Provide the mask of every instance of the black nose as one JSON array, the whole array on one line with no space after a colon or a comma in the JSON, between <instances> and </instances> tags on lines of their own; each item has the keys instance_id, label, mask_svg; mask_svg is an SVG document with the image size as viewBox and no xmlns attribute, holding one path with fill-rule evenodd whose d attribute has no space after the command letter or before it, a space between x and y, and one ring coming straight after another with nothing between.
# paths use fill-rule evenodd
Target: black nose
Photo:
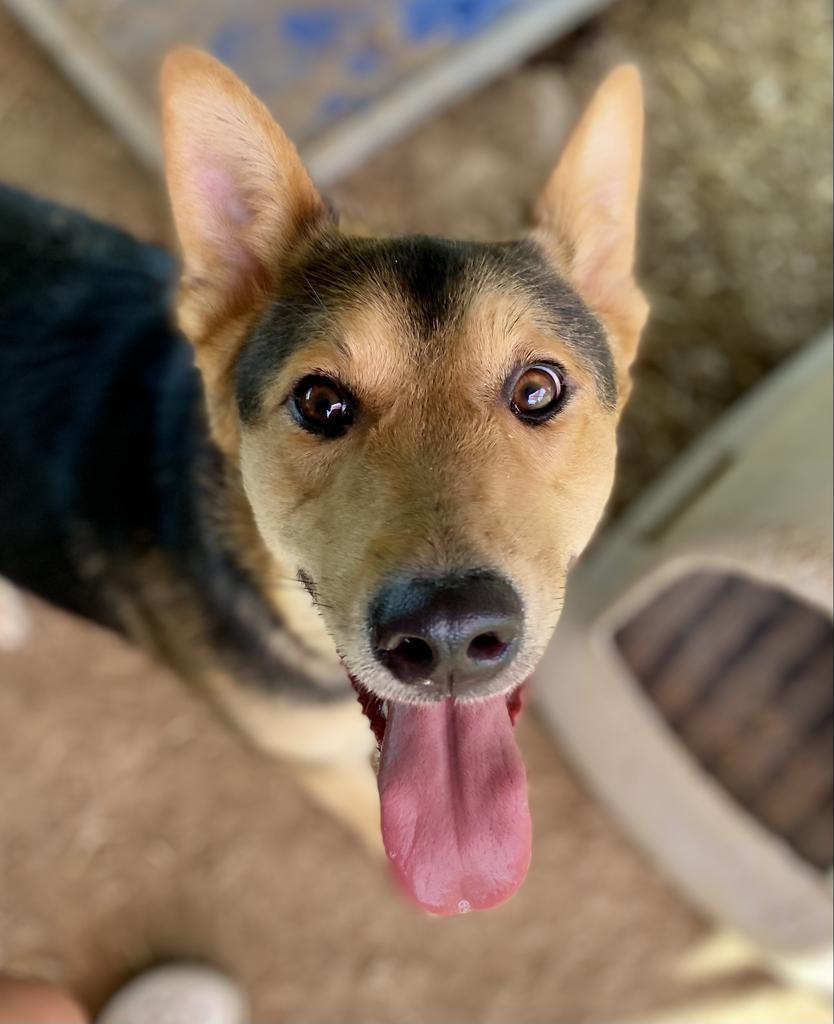
<instances>
[{"instance_id":1,"label":"black nose","mask_svg":"<svg viewBox=\"0 0 834 1024\"><path fill-rule=\"evenodd\" d=\"M370 613L371 640L377 658L403 683L432 682L447 692L472 694L509 664L515 655L522 626L522 605L514 589L496 574L484 572L435 578L397 578L385 584L373 602Z\"/></svg>"}]
</instances>

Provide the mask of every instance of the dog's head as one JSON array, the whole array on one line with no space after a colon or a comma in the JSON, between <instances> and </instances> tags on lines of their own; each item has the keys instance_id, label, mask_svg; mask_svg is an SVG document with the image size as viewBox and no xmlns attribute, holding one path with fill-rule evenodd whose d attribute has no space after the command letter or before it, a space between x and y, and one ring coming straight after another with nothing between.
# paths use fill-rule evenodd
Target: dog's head
<instances>
[{"instance_id":1,"label":"dog's head","mask_svg":"<svg viewBox=\"0 0 834 1024\"><path fill-rule=\"evenodd\" d=\"M231 73L206 55L182 50L169 57L163 75L165 142L169 185L184 257L180 312L182 325L195 344L215 438L239 468L259 531L268 548L307 583L347 668L366 690L396 705L502 700L531 674L560 613L567 570L594 532L611 489L615 457L615 428L647 306L633 278L636 206L641 162L642 110L639 76L630 66L615 70L597 92L537 203L533 228L511 244L474 244L427 237L371 238L344 235L310 180L294 148L264 108Z\"/></svg>"}]
</instances>

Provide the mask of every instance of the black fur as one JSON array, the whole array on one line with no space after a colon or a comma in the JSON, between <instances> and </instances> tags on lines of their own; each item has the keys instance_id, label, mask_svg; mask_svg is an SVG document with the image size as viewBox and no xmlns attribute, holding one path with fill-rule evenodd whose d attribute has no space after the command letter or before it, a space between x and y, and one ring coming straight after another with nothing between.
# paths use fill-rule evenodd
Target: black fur
<instances>
[{"instance_id":1,"label":"black fur","mask_svg":"<svg viewBox=\"0 0 834 1024\"><path fill-rule=\"evenodd\" d=\"M210 660L244 682L308 699L342 695L286 668L269 644L283 627L225 536L230 505L225 464L208 435L201 386L188 342L173 328L170 302L175 267L166 253L80 215L0 186L0 575L64 608L126 633L126 615L140 614L171 628L182 612L183 595L191 602L200 633L193 641L206 647ZM148 597L145 565L150 555L176 578L177 586L169 594L163 579Z\"/></svg>"},{"instance_id":2,"label":"black fur","mask_svg":"<svg viewBox=\"0 0 834 1024\"><path fill-rule=\"evenodd\" d=\"M0 574L64 608L126 633L136 617L157 629L157 653L167 656L165 632L176 628L184 599L189 605L193 644L203 647L210 661L247 683L308 698L339 696L339 687L319 685L281 663L271 643L284 628L228 539L230 470L209 437L200 382L187 341L172 327L171 299L175 269L169 255L78 214L0 186ZM602 329L572 289L554 273L532 243L473 244L418 237L386 240L344 239L329 234L284 283L282 296L267 310L243 350L237 368L237 394L243 418L256 416L263 388L289 354L332 309L361 299L363 287L375 284L400 290L418 336L428 341L464 307L468 295L483 280L511 282L531 293L554 328L589 362L603 400L612 403L616 396L611 358ZM150 563L164 568L150 595L146 579ZM294 638L295 650L303 652L303 638Z\"/></svg>"},{"instance_id":3,"label":"black fur","mask_svg":"<svg viewBox=\"0 0 834 1024\"><path fill-rule=\"evenodd\" d=\"M317 331L326 330L331 312L358 302L373 287L397 291L402 297L416 337L428 341L452 326L479 285L513 286L528 294L550 329L575 349L594 375L600 400L611 409L616 404L617 390L614 363L603 327L570 285L553 271L544 254L532 242L470 243L420 236L385 239L369 239L327 235L284 280L280 296L266 309L243 348L237 366L237 399L243 421L251 422L259 413L263 389L276 377L287 358Z\"/></svg>"}]
</instances>

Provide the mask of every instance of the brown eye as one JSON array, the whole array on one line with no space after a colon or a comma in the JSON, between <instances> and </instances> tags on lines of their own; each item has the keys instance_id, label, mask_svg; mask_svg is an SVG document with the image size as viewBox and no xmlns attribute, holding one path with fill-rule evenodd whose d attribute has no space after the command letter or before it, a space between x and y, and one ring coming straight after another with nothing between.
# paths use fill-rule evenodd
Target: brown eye
<instances>
[{"instance_id":1,"label":"brown eye","mask_svg":"<svg viewBox=\"0 0 834 1024\"><path fill-rule=\"evenodd\" d=\"M515 379L512 388L510 403L512 411L521 419L531 423L543 422L553 416L563 406L567 393L567 389L562 371L557 367L545 364L534 364L524 368Z\"/></svg>"},{"instance_id":2,"label":"brown eye","mask_svg":"<svg viewBox=\"0 0 834 1024\"><path fill-rule=\"evenodd\" d=\"M291 407L296 421L306 430L330 438L338 437L345 433L354 421L353 399L341 385L329 378L319 375L311 375L302 379L296 386L293 392Z\"/></svg>"}]
</instances>

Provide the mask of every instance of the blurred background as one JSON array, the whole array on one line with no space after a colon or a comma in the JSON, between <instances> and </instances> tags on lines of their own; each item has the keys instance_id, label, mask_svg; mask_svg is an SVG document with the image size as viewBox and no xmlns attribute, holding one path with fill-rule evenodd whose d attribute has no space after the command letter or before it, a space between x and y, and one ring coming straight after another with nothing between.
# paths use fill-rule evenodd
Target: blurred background
<instances>
[{"instance_id":1,"label":"blurred background","mask_svg":"<svg viewBox=\"0 0 834 1024\"><path fill-rule=\"evenodd\" d=\"M373 230L431 232L470 238L507 237L518 231L589 91L616 61L639 63L647 90L647 151L640 240L641 277L653 305L621 431L619 473L609 529L611 536L692 444L827 328L832 319L832 50L830 5L824 0L594 0L419 0L281 4L278 0L8 0L0 9L0 179L119 224L144 240L173 244L156 142L155 73L162 52L179 41L197 42L228 62L270 104L338 208ZM529 714L521 727L536 832L532 873L519 895L497 912L452 920L427 920L399 902L382 867L296 791L282 767L254 755L171 677L111 637L31 601L36 640L0 657L0 965L68 983L95 1005L127 975L159 958L193 956L219 964L243 981L254 999L255 1020L545 1022L682 1019L696 1005L699 1020L827 1020L828 1008L756 952L755 944L681 886L589 786L581 765L554 736L550 714ZM815 711L791 742L814 741L813 843L787 844L821 879L831 864L831 748L831 614L816 592L801 621L817 658L805 684ZM640 678L643 629L638 615L619 635L625 661ZM815 534L806 555L830 582L830 547ZM749 615L751 596L736 588L748 646L764 632ZM745 807L783 842L780 822ZM766 1001L793 998L790 1018ZM796 793L808 792L808 775L799 774Z\"/></svg>"}]
</instances>

